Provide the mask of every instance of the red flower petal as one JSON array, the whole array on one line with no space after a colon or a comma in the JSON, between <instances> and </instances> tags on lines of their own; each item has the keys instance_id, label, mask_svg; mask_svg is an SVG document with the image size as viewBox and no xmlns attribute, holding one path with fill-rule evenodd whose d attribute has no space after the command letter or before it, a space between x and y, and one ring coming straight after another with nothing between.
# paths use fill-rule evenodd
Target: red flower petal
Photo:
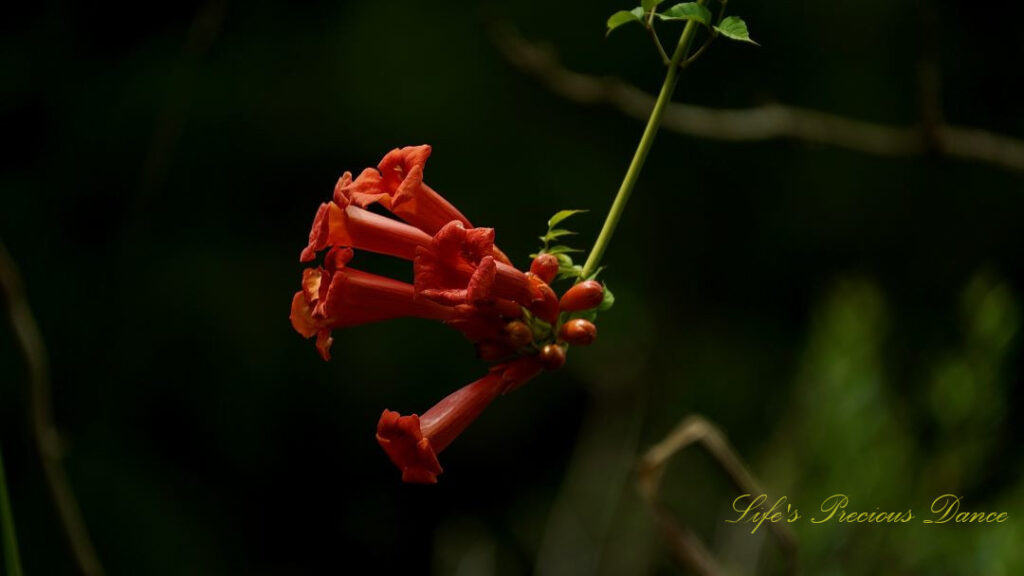
<instances>
[{"instance_id":1,"label":"red flower petal","mask_svg":"<svg viewBox=\"0 0 1024 576\"><path fill-rule=\"evenodd\" d=\"M353 181L343 182L339 181L339 185L335 187L334 198L338 205L348 201L355 205L364 208L377 202L390 211L391 207L391 194L384 187L383 177L376 169L367 168Z\"/></svg>"},{"instance_id":2,"label":"red flower petal","mask_svg":"<svg viewBox=\"0 0 1024 576\"><path fill-rule=\"evenodd\" d=\"M309 236L308 245L303 250L300 255L300 262L308 262L314 260L316 252L326 247L328 239L328 220L329 204L323 203L319 207L314 219Z\"/></svg>"},{"instance_id":3,"label":"red flower petal","mask_svg":"<svg viewBox=\"0 0 1024 576\"><path fill-rule=\"evenodd\" d=\"M526 275L510 265L496 261L493 255L494 230L487 228L466 229L461 223L452 221L436 233L428 246L418 249L414 262L415 284L418 295L446 304L479 303L501 299L512 300L527 306L535 298Z\"/></svg>"},{"instance_id":4,"label":"red flower petal","mask_svg":"<svg viewBox=\"0 0 1024 576\"><path fill-rule=\"evenodd\" d=\"M313 306L306 297L303 291L299 291L293 297L291 308L291 312L289 318L294 329L305 338L309 338L316 334L320 329L320 323L313 319L312 312Z\"/></svg>"},{"instance_id":5,"label":"red flower petal","mask_svg":"<svg viewBox=\"0 0 1024 576\"><path fill-rule=\"evenodd\" d=\"M384 410L379 420L376 437L378 442L390 459L402 472L402 481L414 483L436 483L438 474L443 472L429 440L422 435L419 417L415 415L403 416L396 412Z\"/></svg>"}]
</instances>

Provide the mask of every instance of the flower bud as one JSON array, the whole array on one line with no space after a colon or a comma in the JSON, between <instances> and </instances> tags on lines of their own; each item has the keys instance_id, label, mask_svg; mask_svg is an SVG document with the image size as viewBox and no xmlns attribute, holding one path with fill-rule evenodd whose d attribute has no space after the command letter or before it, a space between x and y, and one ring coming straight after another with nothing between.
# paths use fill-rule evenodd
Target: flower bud
<instances>
[{"instance_id":1,"label":"flower bud","mask_svg":"<svg viewBox=\"0 0 1024 576\"><path fill-rule=\"evenodd\" d=\"M553 324L558 320L559 305L557 296L549 285L543 281L540 277L530 272L528 276L530 280L534 297L533 301L529 308L531 312L544 321Z\"/></svg>"},{"instance_id":2,"label":"flower bud","mask_svg":"<svg viewBox=\"0 0 1024 576\"><path fill-rule=\"evenodd\" d=\"M559 267L558 259L554 255L545 253L537 256L533 261L531 265L530 271L546 283L550 284L557 274Z\"/></svg>"},{"instance_id":3,"label":"flower bud","mask_svg":"<svg viewBox=\"0 0 1024 576\"><path fill-rule=\"evenodd\" d=\"M512 321L505 325L504 329L507 341L510 346L517 349L529 345L533 339L532 330L523 321Z\"/></svg>"},{"instance_id":4,"label":"flower bud","mask_svg":"<svg viewBox=\"0 0 1024 576\"><path fill-rule=\"evenodd\" d=\"M559 308L563 311L571 312L591 309L600 305L604 297L604 290L602 285L598 282L594 280L588 280L577 284L570 288L562 297L559 303Z\"/></svg>"},{"instance_id":5,"label":"flower bud","mask_svg":"<svg viewBox=\"0 0 1024 576\"><path fill-rule=\"evenodd\" d=\"M575 318L563 324L559 332L559 337L571 345L582 346L586 346L591 344L596 340L597 334L597 328L593 323L585 319L579 318Z\"/></svg>"},{"instance_id":6,"label":"flower bud","mask_svg":"<svg viewBox=\"0 0 1024 576\"><path fill-rule=\"evenodd\" d=\"M494 303L494 307L498 314L504 318L511 319L517 319L522 317L522 309L520 305L514 301L506 299L499 299Z\"/></svg>"},{"instance_id":7,"label":"flower bud","mask_svg":"<svg viewBox=\"0 0 1024 576\"><path fill-rule=\"evenodd\" d=\"M565 364L566 358L565 350L562 347L555 344L548 344L542 349L539 355L539 359L542 366L547 370L556 370L560 368Z\"/></svg>"}]
</instances>

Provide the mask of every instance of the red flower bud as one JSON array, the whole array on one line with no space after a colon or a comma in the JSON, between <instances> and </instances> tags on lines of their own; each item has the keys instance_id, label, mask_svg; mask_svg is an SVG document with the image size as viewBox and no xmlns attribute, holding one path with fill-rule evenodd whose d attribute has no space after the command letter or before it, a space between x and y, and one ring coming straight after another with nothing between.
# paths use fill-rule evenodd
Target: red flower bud
<instances>
[{"instance_id":1,"label":"red flower bud","mask_svg":"<svg viewBox=\"0 0 1024 576\"><path fill-rule=\"evenodd\" d=\"M533 300L529 308L531 312L544 321L553 324L557 321L559 310L558 299L552 288L538 276L532 273L528 274L534 295Z\"/></svg>"},{"instance_id":2,"label":"red flower bud","mask_svg":"<svg viewBox=\"0 0 1024 576\"><path fill-rule=\"evenodd\" d=\"M530 271L546 283L550 284L557 274L559 267L558 259L554 255L545 253L537 256L533 261L531 265Z\"/></svg>"},{"instance_id":3,"label":"red flower bud","mask_svg":"<svg viewBox=\"0 0 1024 576\"><path fill-rule=\"evenodd\" d=\"M512 321L505 325L505 333L507 341L512 348L521 348L530 344L533 339L532 330L523 321Z\"/></svg>"},{"instance_id":4,"label":"red flower bud","mask_svg":"<svg viewBox=\"0 0 1024 576\"><path fill-rule=\"evenodd\" d=\"M559 308L563 311L571 312L591 309L600 305L604 297L604 290L602 285L598 282L594 280L588 280L577 284L570 288L562 297L559 303Z\"/></svg>"},{"instance_id":5,"label":"red flower bud","mask_svg":"<svg viewBox=\"0 0 1024 576\"><path fill-rule=\"evenodd\" d=\"M597 334L597 328L593 323L585 319L577 318L569 321L563 324L559 332L559 337L570 344L580 346L586 346L591 344L596 340Z\"/></svg>"},{"instance_id":6,"label":"red flower bud","mask_svg":"<svg viewBox=\"0 0 1024 576\"><path fill-rule=\"evenodd\" d=\"M556 370L560 368L565 364L566 358L564 349L560 346L553 344L545 345L540 353L539 358L541 365L547 370Z\"/></svg>"}]
</instances>

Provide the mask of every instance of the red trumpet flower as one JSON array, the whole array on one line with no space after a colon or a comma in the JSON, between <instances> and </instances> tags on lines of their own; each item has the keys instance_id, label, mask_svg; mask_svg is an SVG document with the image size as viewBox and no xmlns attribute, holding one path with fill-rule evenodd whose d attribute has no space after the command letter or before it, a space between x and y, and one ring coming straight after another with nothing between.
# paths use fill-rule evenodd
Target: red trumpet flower
<instances>
[{"instance_id":1,"label":"red trumpet flower","mask_svg":"<svg viewBox=\"0 0 1024 576\"><path fill-rule=\"evenodd\" d=\"M329 246L341 246L370 251L412 260L417 247L430 242L431 236L415 227L381 215L375 214L350 203L347 196L336 194L333 202L321 204L315 217L309 238L309 243L300 256L300 261L304 262L313 261L317 252ZM345 172L339 181L339 186L351 182L351 173Z\"/></svg>"},{"instance_id":2,"label":"red trumpet flower","mask_svg":"<svg viewBox=\"0 0 1024 576\"><path fill-rule=\"evenodd\" d=\"M345 195L355 204L362 207L378 203L398 217L430 234L436 233L440 228L452 221L458 221L468 228L472 227L468 219L451 204L430 187L423 182L425 164L432 150L428 144L394 149L381 160L377 170L370 168L365 169L354 182L336 189L335 201L339 193Z\"/></svg>"},{"instance_id":3,"label":"red trumpet flower","mask_svg":"<svg viewBox=\"0 0 1024 576\"><path fill-rule=\"evenodd\" d=\"M385 410L379 419L376 438L393 463L401 470L403 481L413 483L436 483L437 477L443 471L436 456L443 450L477 418L489 404L506 391L516 388L540 373L541 367L534 357L523 357L511 362L494 366L487 375L449 395L421 416L414 415L402 416L396 412Z\"/></svg>"},{"instance_id":4,"label":"red trumpet flower","mask_svg":"<svg viewBox=\"0 0 1024 576\"><path fill-rule=\"evenodd\" d=\"M499 299L510 300L529 307L536 297L526 274L508 264L495 260L492 251L494 239L494 230L489 228L466 229L461 222L452 221L439 230L428 245L417 247L414 268L416 290L418 295L449 305L468 303L492 302Z\"/></svg>"},{"instance_id":5,"label":"red trumpet flower","mask_svg":"<svg viewBox=\"0 0 1024 576\"><path fill-rule=\"evenodd\" d=\"M433 483L442 470L437 457L496 397L517 388L544 369L553 370L563 365L568 344L589 343L597 334L592 324L577 319L562 325L559 313L591 307L601 296L599 283L596 290L572 289L560 301L548 283L558 273L558 260L547 253L536 259L530 273L520 272L494 244L494 229L473 227L459 211L423 182L423 170L431 149L428 145L392 150L375 169L366 169L354 180L348 171L337 181L332 200L319 207L300 261L312 262L322 250L327 250L322 265L304 270L301 290L293 296L290 319L294 329L306 338L316 337L316 348L324 359L329 361L333 329L408 316L439 321L456 329L475 344L479 358L496 363L484 377L452 393L420 417L385 410L378 423L377 440L408 482ZM412 261L414 280L412 284L349 268L355 250L371 251ZM375 202L390 211L404 222L365 209Z\"/></svg>"},{"instance_id":6,"label":"red trumpet flower","mask_svg":"<svg viewBox=\"0 0 1024 576\"><path fill-rule=\"evenodd\" d=\"M338 261L351 259L351 251L347 250L347 255L332 262L332 268L310 268L303 272L303 290L296 293L293 298L290 319L295 330L307 338L317 335L317 348L324 360L330 360L331 330L406 316L446 321L461 317L454 308L443 306L428 300L416 298L413 285L388 278L337 265Z\"/></svg>"},{"instance_id":7,"label":"red trumpet flower","mask_svg":"<svg viewBox=\"0 0 1024 576\"><path fill-rule=\"evenodd\" d=\"M468 219L452 205L423 181L425 165L432 151L429 145L395 148L380 161L377 170L368 167L354 180L339 180L334 192L334 201L340 205L348 202L364 208L376 202L406 222L432 235L452 221L457 221L467 228L474 228ZM510 264L509 258L492 244L493 257L500 262Z\"/></svg>"}]
</instances>

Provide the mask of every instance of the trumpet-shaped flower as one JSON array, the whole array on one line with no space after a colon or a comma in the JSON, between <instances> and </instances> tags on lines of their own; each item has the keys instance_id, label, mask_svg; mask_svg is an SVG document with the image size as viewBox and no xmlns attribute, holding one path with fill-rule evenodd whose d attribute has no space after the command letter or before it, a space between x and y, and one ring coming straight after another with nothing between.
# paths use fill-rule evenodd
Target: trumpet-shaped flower
<instances>
[{"instance_id":1,"label":"trumpet-shaped flower","mask_svg":"<svg viewBox=\"0 0 1024 576\"><path fill-rule=\"evenodd\" d=\"M332 202L321 204L314 219L307 246L300 255L300 261L307 262L314 260L317 252L331 246L340 247L349 247L394 256L410 260L414 258L417 247L428 244L431 239L430 235L411 225L369 211L350 203L344 195L335 194L335 198ZM351 182L351 174L347 171L339 182Z\"/></svg>"},{"instance_id":2,"label":"trumpet-shaped flower","mask_svg":"<svg viewBox=\"0 0 1024 576\"><path fill-rule=\"evenodd\" d=\"M437 457L497 396L514 390L545 369L556 369L564 363L568 344L589 344L596 336L596 327L583 319L564 324L563 314L596 306L600 285L571 289L561 302L548 284L557 274L559 261L548 253L537 257L529 274L516 269L494 244L495 232L490 228L476 228L451 204L423 182L423 169L431 151L429 145L396 149L387 154L376 169L368 168L355 179L346 171L337 182L331 202L320 204L299 261L311 262L326 250L322 263L303 271L301 289L293 296L290 318L293 328L306 338L316 337L316 347L323 359L330 360L332 330L402 317L415 317L441 322L457 330L475 344L478 357L494 364L486 376L452 393L420 417L385 410L378 423L377 440L407 482L434 483L442 470ZM359 249L412 261L413 284L350 268L349 263ZM402 220L371 212L366 208L376 203Z\"/></svg>"},{"instance_id":3,"label":"trumpet-shaped flower","mask_svg":"<svg viewBox=\"0 0 1024 576\"><path fill-rule=\"evenodd\" d=\"M408 316L444 321L460 318L455 309L428 300L415 297L414 287L410 284L347 267L337 269L311 268L304 271L302 289L293 296L290 319L294 329L306 338L317 336L317 349L325 360L330 360L331 330Z\"/></svg>"},{"instance_id":4,"label":"trumpet-shaped flower","mask_svg":"<svg viewBox=\"0 0 1024 576\"><path fill-rule=\"evenodd\" d=\"M450 305L486 302L500 299L511 300L529 308L536 297L527 275L512 266L496 260L493 255L494 231L488 228L467 229L457 220L446 225L435 234L428 245L417 247L414 265L415 282L417 293L426 298Z\"/></svg>"},{"instance_id":5,"label":"trumpet-shaped flower","mask_svg":"<svg viewBox=\"0 0 1024 576\"><path fill-rule=\"evenodd\" d=\"M450 394L422 415L403 416L397 412L385 410L379 419L376 438L391 460L402 472L402 481L414 483L435 483L442 470L437 456L480 415L489 404L506 391L516 388L537 375L542 369L534 357L523 357L511 362L494 366L486 376Z\"/></svg>"},{"instance_id":6,"label":"trumpet-shaped flower","mask_svg":"<svg viewBox=\"0 0 1024 576\"><path fill-rule=\"evenodd\" d=\"M456 220L466 228L474 228L469 220L450 203L423 181L425 165L433 149L428 145L395 148L384 156L376 169L366 168L354 181L341 179L335 187L334 202L341 204L345 201L364 208L377 203L406 222L432 235L451 222ZM492 244L493 257L500 262L511 264L506 255Z\"/></svg>"}]
</instances>

